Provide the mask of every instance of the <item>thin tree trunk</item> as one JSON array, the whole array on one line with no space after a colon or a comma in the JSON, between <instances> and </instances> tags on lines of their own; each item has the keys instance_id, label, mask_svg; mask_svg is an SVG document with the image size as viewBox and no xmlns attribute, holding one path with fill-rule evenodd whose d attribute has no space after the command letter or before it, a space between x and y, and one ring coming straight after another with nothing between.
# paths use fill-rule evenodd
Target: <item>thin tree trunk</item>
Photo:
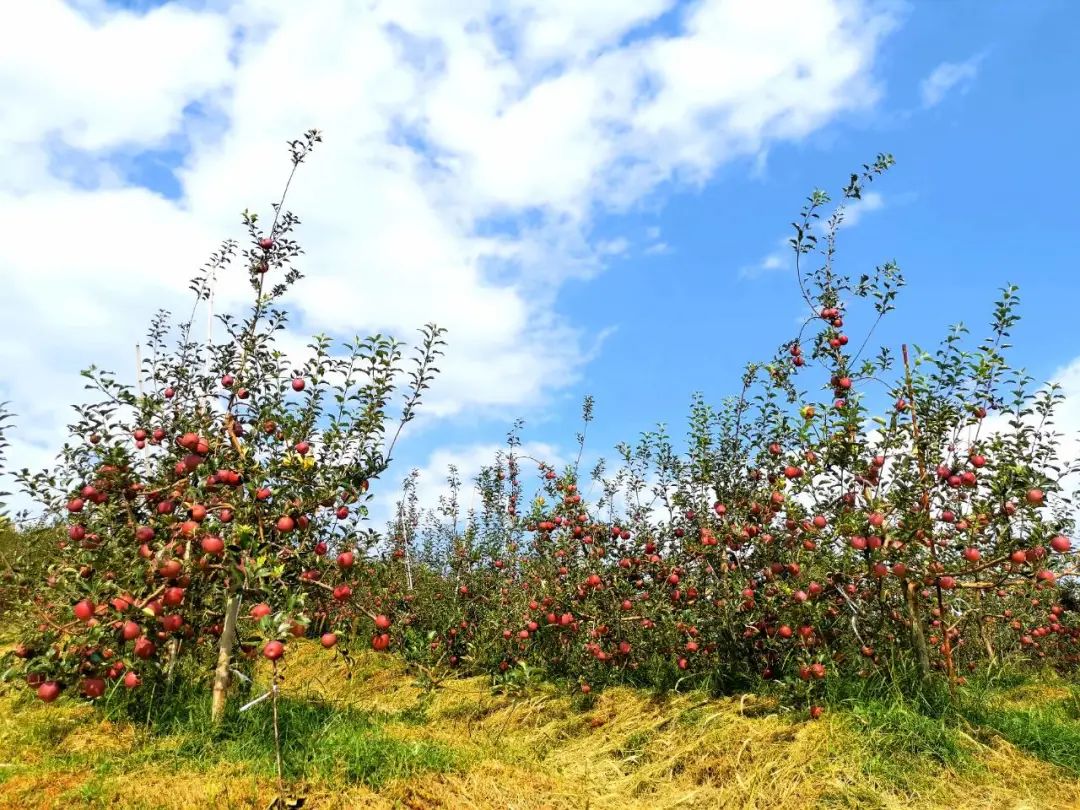
<instances>
[{"instance_id":1,"label":"thin tree trunk","mask_svg":"<svg viewBox=\"0 0 1080 810\"><path fill-rule=\"evenodd\" d=\"M911 626L912 641L917 654L922 678L926 681L930 676L930 666L928 650L918 606L916 595L917 583L906 581L905 594L908 616Z\"/></svg>"},{"instance_id":2,"label":"thin tree trunk","mask_svg":"<svg viewBox=\"0 0 1080 810\"><path fill-rule=\"evenodd\" d=\"M241 597L238 592L230 596L226 609L225 620L219 641L218 654L218 661L215 673L212 698L212 722L216 723L220 722L224 715L228 688L231 681L231 669L236 633L236 625L241 603Z\"/></svg>"},{"instance_id":3,"label":"thin tree trunk","mask_svg":"<svg viewBox=\"0 0 1080 810\"><path fill-rule=\"evenodd\" d=\"M983 591L977 591L980 608L980 614L977 618L980 634L983 641L989 657L991 665L997 665L997 657L989 636L988 631L987 624L984 620L982 612Z\"/></svg>"},{"instance_id":4,"label":"thin tree trunk","mask_svg":"<svg viewBox=\"0 0 1080 810\"><path fill-rule=\"evenodd\" d=\"M169 640L168 647L166 673L166 677L167 683L171 684L174 680L175 668L179 655L181 646L181 642L179 638L174 637Z\"/></svg>"}]
</instances>

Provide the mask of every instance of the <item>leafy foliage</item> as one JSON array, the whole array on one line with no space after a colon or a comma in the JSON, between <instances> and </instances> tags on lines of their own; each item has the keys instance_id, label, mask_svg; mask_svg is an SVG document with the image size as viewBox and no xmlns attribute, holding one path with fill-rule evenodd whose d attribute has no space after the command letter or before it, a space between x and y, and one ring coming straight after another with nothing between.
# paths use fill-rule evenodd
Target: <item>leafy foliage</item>
<instances>
[{"instance_id":1,"label":"leafy foliage","mask_svg":"<svg viewBox=\"0 0 1080 810\"><path fill-rule=\"evenodd\" d=\"M327 644L346 657L357 643L399 650L429 686L455 673L487 673L502 692L527 692L540 677L571 683L585 703L595 687L619 682L664 690L698 687L722 691L771 683L797 703L812 704L852 681L883 692L901 683L932 697L975 674L1047 663L1068 670L1080 661L1071 498L1064 484L1080 467L1062 456L1053 418L1063 393L1009 366L1006 357L1019 301L1016 287L1003 288L985 338L971 346L967 327L955 325L937 348L870 346L877 324L894 311L905 280L895 261L849 276L835 262L843 208L894 163L882 154L845 185L840 204L825 217L829 194L815 190L793 224L797 282L807 308L803 325L766 360L747 364L738 394L714 406L694 396L683 451L663 424L616 448L618 464L597 463L588 481L579 468L594 401L586 397L576 460L561 471L521 452L521 421L509 431L506 448L478 475L479 506L462 514L460 472L450 468L447 494L431 509L418 503L415 472L409 476L387 539L361 527L369 484L387 469L394 445L435 375L442 330L424 327L394 434L386 427L404 356L400 343L381 335L348 342L337 355L328 336L315 336L303 362L285 356L273 343L287 321L276 303L299 275L292 263L303 254L289 236L299 220L277 205L268 237L246 212L251 247L241 252L256 297L247 317L218 316L226 335L220 343L191 336L194 314L239 248L227 241L192 284L197 306L177 329L163 311L150 328L144 393L93 367L85 373L98 401L81 407L56 471L19 477L57 521L67 513L68 534L46 574L48 589L30 587L37 629L21 648L31 683L119 678L127 671L166 681L180 653L207 661L230 650L230 622L239 621L241 650L254 657L259 643L334 631ZM318 139L311 133L294 144L294 170ZM942 762L953 756L947 734L939 739ZM285 273L280 285L264 286L268 270ZM530 465L540 477L530 492L525 478ZM240 614L240 602L259 602L253 614Z\"/></svg>"},{"instance_id":2,"label":"leafy foliage","mask_svg":"<svg viewBox=\"0 0 1080 810\"><path fill-rule=\"evenodd\" d=\"M48 564L41 565L40 547L28 531L7 567L28 599L32 631L17 650L28 680L45 700L54 698L57 686L72 687L91 697L101 694L107 681L123 678L126 686L170 680L181 656L217 664L216 691L220 694L230 678L235 642L250 657L263 642L269 658L278 640L317 626L327 630L368 613L352 591L364 568L353 564L376 540L365 524L370 483L387 469L401 425L413 419L443 346L441 328L425 326L409 371L403 365L403 345L388 336L358 337L338 348L325 334L313 337L306 358L289 356L276 345L288 316L278 305L286 291L302 277L295 263L304 253L292 237L300 219L283 208L284 194L265 233L254 213L244 212L250 247L226 241L190 283L195 302L186 320L176 325L167 311L160 311L151 324L139 377L133 385L94 365L83 372L92 400L75 408L76 417L54 470L16 475L24 490L42 505L46 522L67 524L60 541L50 536ZM223 336L195 335L196 313L211 302L215 280L239 255L255 296L246 315L216 314ZM322 137L314 129L290 144L293 174ZM387 441L388 413L397 394L404 398L398 431ZM241 617L241 605L258 607Z\"/></svg>"}]
</instances>

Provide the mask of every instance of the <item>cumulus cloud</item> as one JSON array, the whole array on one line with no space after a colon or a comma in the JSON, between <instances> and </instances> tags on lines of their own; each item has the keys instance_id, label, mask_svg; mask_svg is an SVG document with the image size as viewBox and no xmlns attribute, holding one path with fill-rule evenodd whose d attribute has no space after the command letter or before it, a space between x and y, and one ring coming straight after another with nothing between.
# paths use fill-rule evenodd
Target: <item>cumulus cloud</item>
<instances>
[{"instance_id":1,"label":"cumulus cloud","mask_svg":"<svg viewBox=\"0 0 1080 810\"><path fill-rule=\"evenodd\" d=\"M76 369L92 363L134 371L134 345L150 315L162 305L181 310L187 278L225 236L240 236L238 210L267 210L284 176L285 141L314 126L326 139L296 180L288 206L301 215L305 279L295 290L296 330L349 336L382 330L409 339L428 320L447 327L450 344L432 404L439 417L501 415L539 404L580 375L605 326L569 323L553 307L560 287L567 279L592 277L627 242L594 240L591 227L598 215L635 206L662 183L704 184L723 162L808 135L847 111L873 105L880 93L872 69L878 44L896 23L889 4L843 0L788 0L768 5L712 0L676 7L674 0L614 3L603 0L483 0L300 4L286 0L206 0L131 12L96 1L34 0L9 24L0 53L0 220L6 224L0 262L3 277L0 399L12 399L20 420L11 453L13 466L36 463L57 441L68 403L82 396ZM132 161L149 153L167 156L179 195L161 195L131 174ZM235 306L246 292L240 268L218 282L219 307Z\"/></svg>"}]
</instances>

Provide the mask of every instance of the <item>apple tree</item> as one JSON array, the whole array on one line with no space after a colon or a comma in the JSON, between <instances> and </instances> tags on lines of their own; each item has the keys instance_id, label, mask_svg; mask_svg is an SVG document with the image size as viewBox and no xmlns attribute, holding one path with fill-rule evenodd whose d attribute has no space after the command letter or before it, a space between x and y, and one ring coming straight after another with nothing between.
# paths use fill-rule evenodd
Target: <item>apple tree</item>
<instances>
[{"instance_id":1,"label":"apple tree","mask_svg":"<svg viewBox=\"0 0 1080 810\"><path fill-rule=\"evenodd\" d=\"M302 275L295 265L302 251L292 236L300 220L283 207L284 193L266 229L255 214L244 212L247 246L226 240L190 284L194 300L189 316L177 324L166 310L153 317L135 385L94 366L83 372L92 401L79 406L54 470L18 474L25 491L66 526L29 607L33 625L18 647L27 680L44 701L52 701L66 688L96 699L107 690L171 678L179 660L191 661L213 679L213 718L221 718L238 650L276 660L285 654L288 638L319 631L328 647L336 640L333 624L344 606L363 616L366 606L354 604L364 569L359 563L378 537L364 526L370 485L386 470L401 427L413 418L443 345L441 329L428 324L409 364L400 343L382 334L337 345L327 336L312 337L305 358L286 354L277 344L288 322L285 296ZM237 265L249 278L253 301L245 315L217 314L221 337L195 335L195 316L212 303L215 279ZM313 129L291 144L292 176L322 137ZM401 407L394 433L391 409Z\"/></svg>"}]
</instances>

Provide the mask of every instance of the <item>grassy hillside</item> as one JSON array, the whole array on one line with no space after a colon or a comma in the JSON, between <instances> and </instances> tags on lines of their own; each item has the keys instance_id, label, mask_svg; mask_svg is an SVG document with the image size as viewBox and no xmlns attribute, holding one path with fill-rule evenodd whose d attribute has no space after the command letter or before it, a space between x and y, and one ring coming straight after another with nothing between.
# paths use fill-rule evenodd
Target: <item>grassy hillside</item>
<instances>
[{"instance_id":1,"label":"grassy hillside","mask_svg":"<svg viewBox=\"0 0 1080 810\"><path fill-rule=\"evenodd\" d=\"M280 713L288 791L315 808L670 808L679 807L1080 808L1080 689L1058 680L973 686L955 712L918 712L904 700L859 699L832 706L818 722L784 711L768 695L710 699L696 693L659 698L622 688L573 698L548 685L524 683L514 693L493 695L483 678L448 682L426 693L396 657L364 654L355 662L347 679L344 664L310 644L290 652ZM123 807L136 808L267 807L277 793L270 701L232 717L216 735L207 730L205 696L172 697L155 732L67 699L47 708L22 689L0 693L0 808Z\"/></svg>"}]
</instances>

